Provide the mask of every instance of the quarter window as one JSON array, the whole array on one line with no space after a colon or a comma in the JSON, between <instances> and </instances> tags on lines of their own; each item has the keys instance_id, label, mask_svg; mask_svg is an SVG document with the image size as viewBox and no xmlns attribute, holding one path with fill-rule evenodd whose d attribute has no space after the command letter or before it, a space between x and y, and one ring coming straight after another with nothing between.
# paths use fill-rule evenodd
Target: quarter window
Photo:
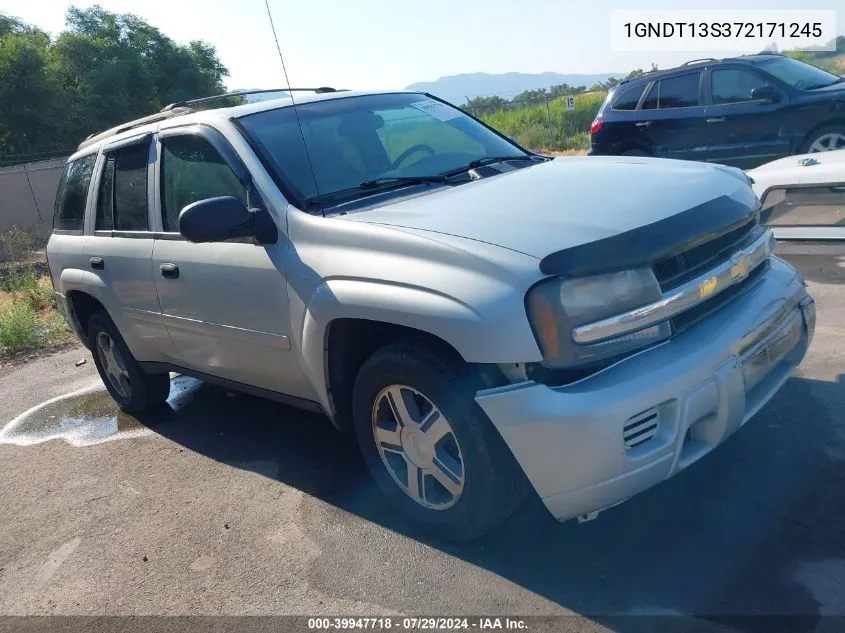
<instances>
[{"instance_id":1,"label":"quarter window","mask_svg":"<svg viewBox=\"0 0 845 633\"><path fill-rule=\"evenodd\" d=\"M89 187L97 154L91 154L69 162L66 166L59 184L54 212L54 229L61 230L75 230L79 231L83 229L85 210Z\"/></svg>"},{"instance_id":2,"label":"quarter window","mask_svg":"<svg viewBox=\"0 0 845 633\"><path fill-rule=\"evenodd\" d=\"M248 207L246 190L221 156L205 138L193 135L164 138L161 161L161 194L163 230L169 232L178 232L179 214L184 207L194 202L210 198L225 196L235 197Z\"/></svg>"},{"instance_id":3,"label":"quarter window","mask_svg":"<svg viewBox=\"0 0 845 633\"><path fill-rule=\"evenodd\" d=\"M612 105L612 109L617 110L635 110L638 103L647 84L641 84L641 85L628 88L620 93L614 100Z\"/></svg>"},{"instance_id":4,"label":"quarter window","mask_svg":"<svg viewBox=\"0 0 845 633\"><path fill-rule=\"evenodd\" d=\"M714 104L728 104L752 101L752 90L769 85L765 81L750 73L739 69L722 69L711 71L711 90Z\"/></svg>"}]
</instances>

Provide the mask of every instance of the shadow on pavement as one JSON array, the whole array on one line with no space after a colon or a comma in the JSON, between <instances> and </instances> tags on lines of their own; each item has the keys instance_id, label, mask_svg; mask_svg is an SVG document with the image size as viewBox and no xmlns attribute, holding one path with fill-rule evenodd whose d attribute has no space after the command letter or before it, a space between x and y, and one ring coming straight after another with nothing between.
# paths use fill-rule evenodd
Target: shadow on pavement
<instances>
[{"instance_id":1,"label":"shadow on pavement","mask_svg":"<svg viewBox=\"0 0 845 633\"><path fill-rule=\"evenodd\" d=\"M349 512L423 542L497 574L567 608L600 621L607 614L695 614L715 622L726 621L744 630L772 630L771 623L754 619L731 620L732 615L801 615L792 630L811 630L820 614L845 611L845 599L835 587L815 586L806 580L814 567L845 559L845 434L832 415L845 409L845 375L836 383L793 377L761 413L716 451L678 476L585 524L555 522L536 498L531 500L499 530L476 542L461 544L436 542L414 530L388 507L371 482L351 437L339 435L325 418L252 397L230 394L205 384L183 385L162 420L148 421L158 433L198 453L239 468L261 465L257 471ZM624 631L624 619L607 624ZM842 577L827 579L838 585Z\"/></svg>"}]
</instances>

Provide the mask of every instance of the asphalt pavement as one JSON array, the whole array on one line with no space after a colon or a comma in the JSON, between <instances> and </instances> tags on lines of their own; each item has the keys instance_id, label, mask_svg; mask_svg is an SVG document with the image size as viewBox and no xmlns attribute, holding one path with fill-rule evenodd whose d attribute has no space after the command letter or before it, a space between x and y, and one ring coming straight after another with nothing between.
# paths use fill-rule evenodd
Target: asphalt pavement
<instances>
[{"instance_id":1,"label":"asphalt pavement","mask_svg":"<svg viewBox=\"0 0 845 633\"><path fill-rule=\"evenodd\" d=\"M351 438L338 435L325 418L252 397L231 393L182 377L176 377L168 411L140 420L119 413L100 385L88 352L79 346L0 374L0 496L0 615L101 615L446 614L537 615L580 614L599 629L635 630L613 616L683 614L743 630L768 630L756 619L732 620L733 616L791 616L794 630L813 630L833 616L845 614L845 264L845 258L794 257L806 275L818 306L818 330L806 360L769 405L724 445L676 477L586 523L558 523L533 499L500 529L475 543L453 544L430 539L396 516L372 485Z\"/></svg>"}]
</instances>

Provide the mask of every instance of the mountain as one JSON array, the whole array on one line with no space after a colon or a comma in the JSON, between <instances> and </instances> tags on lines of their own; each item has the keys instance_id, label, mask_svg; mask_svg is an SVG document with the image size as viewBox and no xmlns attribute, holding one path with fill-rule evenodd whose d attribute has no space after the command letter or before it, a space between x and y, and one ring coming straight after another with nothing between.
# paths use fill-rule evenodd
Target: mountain
<instances>
[{"instance_id":1,"label":"mountain","mask_svg":"<svg viewBox=\"0 0 845 633\"><path fill-rule=\"evenodd\" d=\"M551 72L532 74L511 72L502 74L474 73L446 76L430 82L418 82L407 86L408 90L428 92L442 98L460 103L478 96L498 96L510 99L520 92L545 88L565 83L571 86L590 86L595 83L606 81L610 76L623 77L628 73L576 74L563 74Z\"/></svg>"}]
</instances>

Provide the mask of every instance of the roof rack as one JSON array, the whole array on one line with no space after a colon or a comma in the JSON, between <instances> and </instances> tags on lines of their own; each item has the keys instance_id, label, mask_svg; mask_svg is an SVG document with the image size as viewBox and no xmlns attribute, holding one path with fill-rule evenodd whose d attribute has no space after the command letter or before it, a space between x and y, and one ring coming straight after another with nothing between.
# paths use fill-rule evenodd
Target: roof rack
<instances>
[{"instance_id":1,"label":"roof rack","mask_svg":"<svg viewBox=\"0 0 845 633\"><path fill-rule=\"evenodd\" d=\"M190 113L196 110L191 106L229 98L255 94L287 92L313 92L318 94L345 91L345 89L336 89L329 87L321 87L317 88L288 88L244 90L206 97L172 103L163 108L157 113L124 123L99 133L91 134L78 146L77 151L104 139L143 125Z\"/></svg>"},{"instance_id":2,"label":"roof rack","mask_svg":"<svg viewBox=\"0 0 845 633\"><path fill-rule=\"evenodd\" d=\"M223 94L172 103L163 108L162 112L170 110L179 107L189 107L195 105L233 97L243 96L256 94L286 92L313 92L318 94L335 92L339 91L330 87L319 87L317 88L286 88L245 90L235 91Z\"/></svg>"},{"instance_id":3,"label":"roof rack","mask_svg":"<svg viewBox=\"0 0 845 633\"><path fill-rule=\"evenodd\" d=\"M719 61L715 58L701 58L699 59L690 60L681 64L682 67L706 62Z\"/></svg>"},{"instance_id":4,"label":"roof rack","mask_svg":"<svg viewBox=\"0 0 845 633\"><path fill-rule=\"evenodd\" d=\"M177 107L170 110L160 112L115 126L102 132L89 135L84 141L79 144L77 150L80 150L108 137L114 136L122 132L150 123L189 113L193 111L190 107Z\"/></svg>"}]
</instances>

